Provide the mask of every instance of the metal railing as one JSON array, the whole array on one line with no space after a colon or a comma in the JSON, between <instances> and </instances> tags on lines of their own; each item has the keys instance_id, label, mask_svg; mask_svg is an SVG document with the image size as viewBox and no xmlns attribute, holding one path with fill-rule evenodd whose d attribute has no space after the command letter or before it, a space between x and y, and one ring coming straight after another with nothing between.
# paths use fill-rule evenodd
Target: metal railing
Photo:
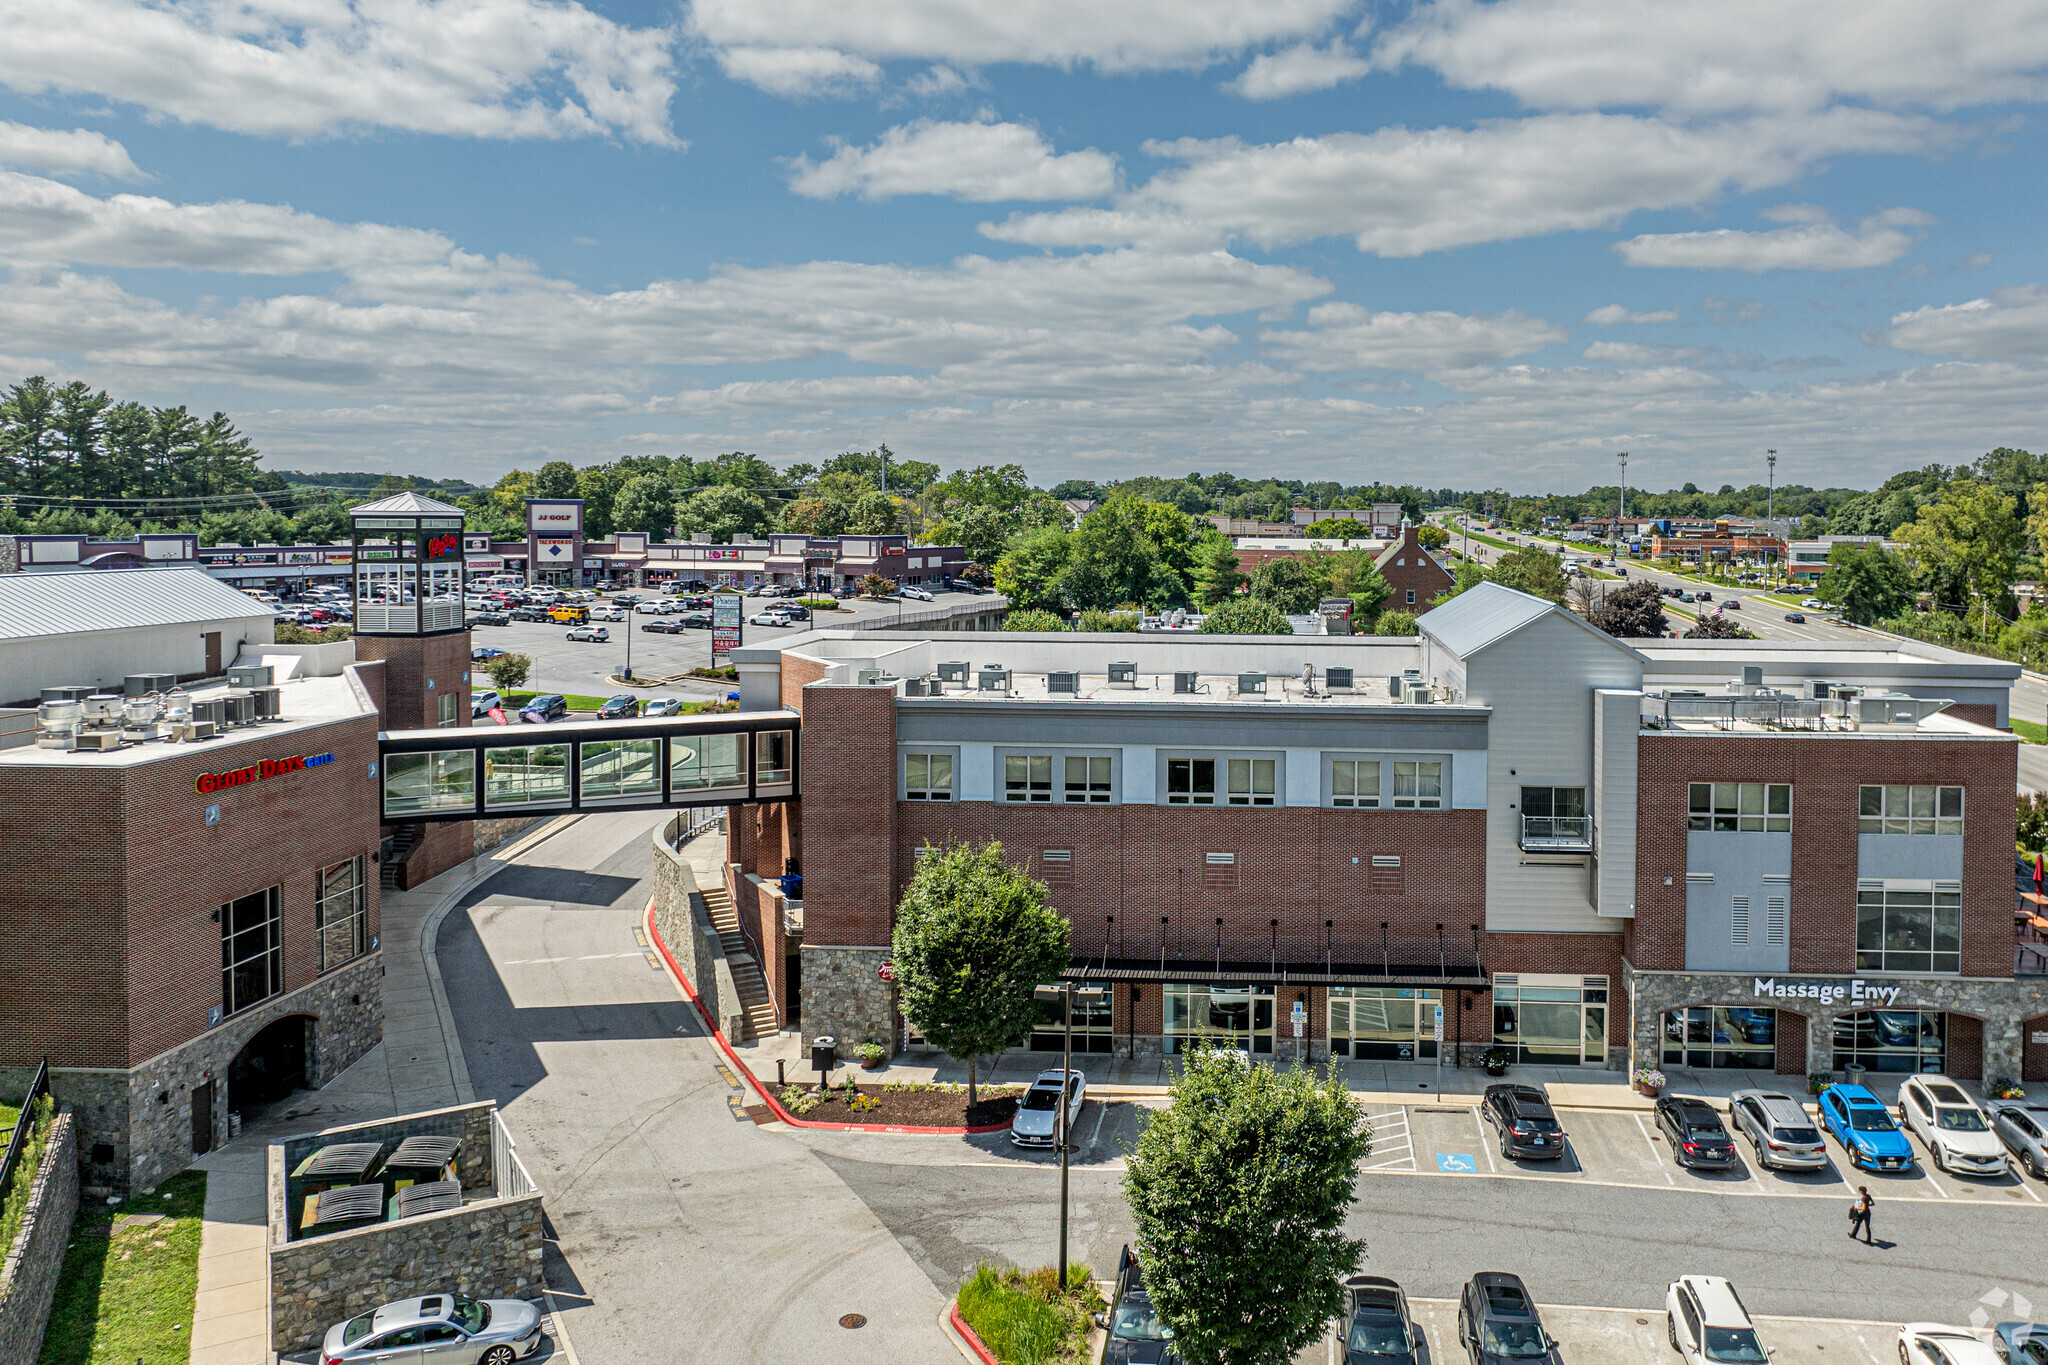
<instances>
[{"instance_id":1,"label":"metal railing","mask_svg":"<svg viewBox=\"0 0 2048 1365\"><path fill-rule=\"evenodd\" d=\"M1009 607L1008 598L998 594L976 599L973 603L949 604L943 607L916 611L903 611L897 614L879 613L847 623L842 627L862 630L885 629L926 624L979 615L986 612L1006 612ZM813 626L821 625L814 620Z\"/></svg>"},{"instance_id":2,"label":"metal railing","mask_svg":"<svg viewBox=\"0 0 2048 1365\"><path fill-rule=\"evenodd\" d=\"M492 1145L493 1181L499 1198L517 1198L533 1193L537 1187L516 1152L516 1143L505 1126L501 1115L494 1111L490 1115Z\"/></svg>"},{"instance_id":3,"label":"metal railing","mask_svg":"<svg viewBox=\"0 0 2048 1365\"><path fill-rule=\"evenodd\" d=\"M1532 816L1524 815L1521 821L1520 847L1526 850L1563 850L1586 851L1592 848L1593 824L1591 817Z\"/></svg>"},{"instance_id":4,"label":"metal railing","mask_svg":"<svg viewBox=\"0 0 2048 1365\"><path fill-rule=\"evenodd\" d=\"M49 1094L49 1065L46 1057L38 1067L20 1107L20 1112L10 1136L4 1157L0 1157L0 1213L4 1213L6 1201L16 1171L36 1121L36 1107L39 1100Z\"/></svg>"}]
</instances>

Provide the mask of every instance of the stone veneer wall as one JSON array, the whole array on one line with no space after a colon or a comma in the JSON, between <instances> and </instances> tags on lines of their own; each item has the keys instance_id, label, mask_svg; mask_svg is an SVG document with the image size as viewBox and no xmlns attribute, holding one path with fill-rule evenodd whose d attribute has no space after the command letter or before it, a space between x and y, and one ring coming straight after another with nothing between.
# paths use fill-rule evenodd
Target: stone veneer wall
<instances>
[{"instance_id":1,"label":"stone veneer wall","mask_svg":"<svg viewBox=\"0 0 2048 1365\"><path fill-rule=\"evenodd\" d=\"M478 856L518 837L556 817L540 816L485 819L471 822L473 856Z\"/></svg>"},{"instance_id":2,"label":"stone veneer wall","mask_svg":"<svg viewBox=\"0 0 2048 1365\"><path fill-rule=\"evenodd\" d=\"M668 826L657 828L652 835L655 930L689 984L728 1039L744 1036L745 1017L720 940L711 923L691 864L669 843Z\"/></svg>"},{"instance_id":3,"label":"stone veneer wall","mask_svg":"<svg viewBox=\"0 0 2048 1365\"><path fill-rule=\"evenodd\" d=\"M489 1186L493 1178L493 1143L490 1119L496 1107L494 1100L355 1124L289 1137L273 1146L282 1149L283 1169L288 1172L321 1147L336 1143L377 1141L392 1146L407 1136L453 1137L461 1142L455 1155L460 1179L465 1190Z\"/></svg>"},{"instance_id":4,"label":"stone veneer wall","mask_svg":"<svg viewBox=\"0 0 2048 1365\"><path fill-rule=\"evenodd\" d=\"M803 945L801 1007L806 1035L835 1037L840 1055L848 1055L853 1047L868 1041L880 1043L894 1052L898 1044L894 987L879 979L878 968L891 955L888 947L838 947Z\"/></svg>"},{"instance_id":5,"label":"stone veneer wall","mask_svg":"<svg viewBox=\"0 0 2048 1365\"><path fill-rule=\"evenodd\" d=\"M71 1113L59 1113L54 1120L49 1141L29 1192L27 1208L15 1242L0 1265L0 1362L29 1362L37 1360L79 1198L77 1126Z\"/></svg>"}]
</instances>

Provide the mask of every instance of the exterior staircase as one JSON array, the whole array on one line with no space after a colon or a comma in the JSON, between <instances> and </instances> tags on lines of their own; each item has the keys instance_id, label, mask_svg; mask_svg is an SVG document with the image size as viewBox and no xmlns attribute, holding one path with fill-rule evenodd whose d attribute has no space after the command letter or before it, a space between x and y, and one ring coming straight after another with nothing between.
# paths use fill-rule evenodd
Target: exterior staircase
<instances>
[{"instance_id":1,"label":"exterior staircase","mask_svg":"<svg viewBox=\"0 0 2048 1365\"><path fill-rule=\"evenodd\" d=\"M382 853L379 871L380 890L395 891L404 889L404 863L423 836L423 827L418 823L410 823L396 827L387 847Z\"/></svg>"},{"instance_id":2,"label":"exterior staircase","mask_svg":"<svg viewBox=\"0 0 2048 1365\"><path fill-rule=\"evenodd\" d=\"M748 1021L748 1038L730 1040L736 1043L764 1038L778 1032L779 1023L765 985L762 966L742 934L737 911L728 892L721 886L701 890L714 929L718 934L723 952L731 971L739 1001Z\"/></svg>"}]
</instances>

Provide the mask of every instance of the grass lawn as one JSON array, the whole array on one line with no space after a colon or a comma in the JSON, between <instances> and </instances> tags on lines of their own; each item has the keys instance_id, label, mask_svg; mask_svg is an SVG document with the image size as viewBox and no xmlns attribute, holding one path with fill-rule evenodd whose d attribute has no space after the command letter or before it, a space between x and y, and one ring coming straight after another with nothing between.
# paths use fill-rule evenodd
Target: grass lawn
<instances>
[{"instance_id":1,"label":"grass lawn","mask_svg":"<svg viewBox=\"0 0 2048 1365\"><path fill-rule=\"evenodd\" d=\"M4 1150L4 1140L11 1136L11 1130L15 1125L19 1113L19 1109L0 1101L0 1150Z\"/></svg>"},{"instance_id":2,"label":"grass lawn","mask_svg":"<svg viewBox=\"0 0 2048 1365\"><path fill-rule=\"evenodd\" d=\"M2019 735L2027 742L2037 744L2048 744L2048 726L2009 716L2009 723L2014 733Z\"/></svg>"},{"instance_id":3,"label":"grass lawn","mask_svg":"<svg viewBox=\"0 0 2048 1365\"><path fill-rule=\"evenodd\" d=\"M609 698L576 694L562 694L570 710L594 712ZM532 691L511 691L501 694L511 708L515 709L540 694Z\"/></svg>"},{"instance_id":4,"label":"grass lawn","mask_svg":"<svg viewBox=\"0 0 2048 1365\"><path fill-rule=\"evenodd\" d=\"M41 1356L41 1365L184 1365L189 1360L206 1174L188 1170L114 1207L98 1201L81 1204L56 1292ZM122 1214L165 1213L163 1221L106 1234L111 1224Z\"/></svg>"}]
</instances>

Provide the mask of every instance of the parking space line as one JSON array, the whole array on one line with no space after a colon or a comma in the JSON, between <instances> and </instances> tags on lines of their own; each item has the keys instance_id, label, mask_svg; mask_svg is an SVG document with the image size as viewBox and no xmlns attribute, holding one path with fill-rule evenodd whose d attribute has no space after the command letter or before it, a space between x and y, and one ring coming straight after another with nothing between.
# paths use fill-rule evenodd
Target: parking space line
<instances>
[{"instance_id":1,"label":"parking space line","mask_svg":"<svg viewBox=\"0 0 2048 1365\"><path fill-rule=\"evenodd\" d=\"M1669 1170L1665 1169L1662 1163L1661 1154L1643 1122L1641 1116L1637 1114L1632 1117L1651 1153L1652 1159L1668 1185L1676 1188L1676 1182Z\"/></svg>"},{"instance_id":2,"label":"parking space line","mask_svg":"<svg viewBox=\"0 0 2048 1365\"><path fill-rule=\"evenodd\" d=\"M1485 1124L1481 1118L1478 1108L1474 1107L1472 1112L1479 1135L1479 1145L1486 1158L1490 1174L1498 1175L1498 1168L1494 1158Z\"/></svg>"},{"instance_id":3,"label":"parking space line","mask_svg":"<svg viewBox=\"0 0 2048 1365\"><path fill-rule=\"evenodd\" d=\"M1096 1101L1098 1108L1098 1120L1088 1142L1088 1148L1092 1151L1099 1139L1101 1130L1109 1108L1107 1103L1100 1101Z\"/></svg>"},{"instance_id":4,"label":"parking space line","mask_svg":"<svg viewBox=\"0 0 2048 1365\"><path fill-rule=\"evenodd\" d=\"M1367 1114L1367 1121L1373 1125L1373 1149L1371 1155L1377 1158L1384 1155L1389 1158L1360 1168L1366 1171L1416 1170L1414 1138L1407 1109L1403 1108L1380 1114ZM1399 1144L1381 1142L1382 1136L1402 1138ZM1404 1154L1398 1156L1390 1155L1397 1152Z\"/></svg>"},{"instance_id":5,"label":"parking space line","mask_svg":"<svg viewBox=\"0 0 2048 1365\"><path fill-rule=\"evenodd\" d=\"M1877 1355L1870 1347L1859 1329L1853 1333L1873 1365L1883 1365Z\"/></svg>"}]
</instances>

